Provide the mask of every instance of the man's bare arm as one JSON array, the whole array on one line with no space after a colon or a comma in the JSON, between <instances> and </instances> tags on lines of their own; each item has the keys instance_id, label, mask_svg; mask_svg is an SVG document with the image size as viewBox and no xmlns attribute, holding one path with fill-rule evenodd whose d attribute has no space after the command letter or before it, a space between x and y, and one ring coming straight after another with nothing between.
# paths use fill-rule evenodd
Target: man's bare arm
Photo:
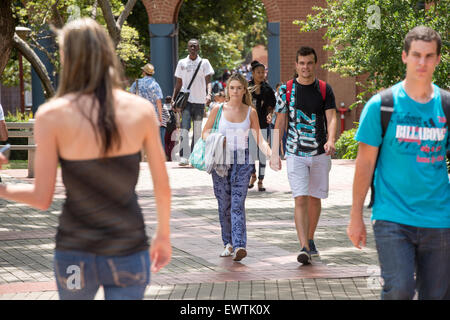
<instances>
[{"instance_id":1,"label":"man's bare arm","mask_svg":"<svg viewBox=\"0 0 450 320\"><path fill-rule=\"evenodd\" d=\"M363 209L366 196L371 184L379 148L378 147L374 147L364 143L359 143L357 159L356 159L353 185L352 200L352 206L350 216L350 222L347 231L347 235L354 245L357 248L361 249L360 242L364 247L366 244L366 230L363 218Z\"/></svg>"}]
</instances>

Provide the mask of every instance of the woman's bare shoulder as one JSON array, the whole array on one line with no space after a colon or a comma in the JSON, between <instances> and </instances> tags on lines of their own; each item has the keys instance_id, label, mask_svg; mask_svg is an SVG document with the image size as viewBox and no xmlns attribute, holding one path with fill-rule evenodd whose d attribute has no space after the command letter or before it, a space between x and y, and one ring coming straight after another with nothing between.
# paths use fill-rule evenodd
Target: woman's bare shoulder
<instances>
[{"instance_id":1,"label":"woman's bare shoulder","mask_svg":"<svg viewBox=\"0 0 450 320\"><path fill-rule=\"evenodd\" d=\"M217 113L221 106L225 106L225 103L214 103L214 104L211 110L210 109L210 114L217 114Z\"/></svg>"},{"instance_id":2,"label":"woman's bare shoulder","mask_svg":"<svg viewBox=\"0 0 450 320\"><path fill-rule=\"evenodd\" d=\"M259 124L259 117L256 109L250 106L247 107L250 109L250 118L251 122L258 122Z\"/></svg>"},{"instance_id":3,"label":"woman's bare shoulder","mask_svg":"<svg viewBox=\"0 0 450 320\"><path fill-rule=\"evenodd\" d=\"M258 116L256 108L252 107L254 106L249 106L247 105L245 106L249 109L246 110L250 110L250 114L253 115L254 115Z\"/></svg>"},{"instance_id":4,"label":"woman's bare shoulder","mask_svg":"<svg viewBox=\"0 0 450 320\"><path fill-rule=\"evenodd\" d=\"M67 109L72 103L71 101L73 97L69 96L62 96L64 97L60 97L54 98L43 104L39 106L38 110L37 110L35 118L40 119L50 117L55 117L59 118Z\"/></svg>"}]
</instances>

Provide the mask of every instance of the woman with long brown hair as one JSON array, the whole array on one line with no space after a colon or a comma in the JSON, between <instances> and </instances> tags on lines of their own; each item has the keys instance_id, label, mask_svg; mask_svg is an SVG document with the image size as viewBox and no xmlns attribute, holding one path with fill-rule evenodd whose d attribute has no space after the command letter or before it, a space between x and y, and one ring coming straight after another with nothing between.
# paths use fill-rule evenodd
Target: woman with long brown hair
<instances>
[{"instance_id":1,"label":"woman with long brown hair","mask_svg":"<svg viewBox=\"0 0 450 320\"><path fill-rule=\"evenodd\" d=\"M60 299L93 299L99 287L104 286L105 299L142 299L150 278L150 259L152 263L151 271L156 272L170 261L171 253L169 220L171 195L162 147L158 139L159 131L154 107L147 100L125 92L121 84L121 69L111 40L104 29L92 19L78 19L67 24L59 33L61 64L60 82L56 97L40 107L36 115L35 138L37 145L35 161L35 180L33 185L0 185L0 196L45 210L50 206L53 196L58 163L60 163L66 196L57 231L54 261L54 268ZM150 252L144 221L135 190L139 172L140 151L143 146L146 151L153 181L157 208L158 228L152 242Z\"/></svg>"},{"instance_id":2,"label":"woman with long brown hair","mask_svg":"<svg viewBox=\"0 0 450 320\"><path fill-rule=\"evenodd\" d=\"M202 133L202 139L207 140L220 107L222 111L218 123L218 132L225 137L227 159L231 160L230 167L226 176L222 177L213 170L212 175L215 196L218 201L219 218L221 226L224 249L220 256L225 257L233 255L233 261L240 261L247 255L246 246L246 232L245 203L250 177L254 168L254 162L250 159L248 141L249 132L251 131L259 147L266 156L271 157L271 150L261 133L257 112L252 106L252 100L246 79L240 73L235 73L227 80L226 102L215 107L211 111Z\"/></svg>"}]
</instances>

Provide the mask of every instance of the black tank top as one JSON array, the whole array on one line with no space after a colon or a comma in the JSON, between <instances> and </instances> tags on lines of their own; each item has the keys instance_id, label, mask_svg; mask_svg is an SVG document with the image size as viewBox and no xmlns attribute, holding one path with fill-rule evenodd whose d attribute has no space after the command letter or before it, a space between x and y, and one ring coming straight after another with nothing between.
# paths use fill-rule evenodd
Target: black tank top
<instances>
[{"instance_id":1,"label":"black tank top","mask_svg":"<svg viewBox=\"0 0 450 320\"><path fill-rule=\"evenodd\" d=\"M140 153L136 154L91 160L65 160L60 158L63 182L66 190L66 198L60 218L56 238L56 250L71 250L82 251L100 255L127 255L148 249L148 239L146 235L144 221L135 190L139 173Z\"/></svg>"}]
</instances>

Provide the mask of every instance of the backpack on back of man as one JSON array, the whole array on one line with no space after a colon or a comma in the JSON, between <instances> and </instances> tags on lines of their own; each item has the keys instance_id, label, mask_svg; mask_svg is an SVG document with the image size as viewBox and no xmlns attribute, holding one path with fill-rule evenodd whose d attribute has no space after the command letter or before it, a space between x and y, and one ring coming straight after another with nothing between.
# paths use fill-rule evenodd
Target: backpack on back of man
<instances>
[{"instance_id":1,"label":"backpack on back of man","mask_svg":"<svg viewBox=\"0 0 450 320\"><path fill-rule=\"evenodd\" d=\"M378 153L374 169L374 172L378 163L380 153L384 137L392 115L394 108L392 88L388 88L380 92L381 99L380 112L380 116L382 132L382 142L379 147ZM442 106L446 119L447 130L449 130L450 110L450 93L445 90L440 88L441 102ZM370 202L367 208L372 208L375 199L374 178L374 174L373 174L371 186L371 197ZM447 158L450 159L450 152L447 150Z\"/></svg>"}]
</instances>

